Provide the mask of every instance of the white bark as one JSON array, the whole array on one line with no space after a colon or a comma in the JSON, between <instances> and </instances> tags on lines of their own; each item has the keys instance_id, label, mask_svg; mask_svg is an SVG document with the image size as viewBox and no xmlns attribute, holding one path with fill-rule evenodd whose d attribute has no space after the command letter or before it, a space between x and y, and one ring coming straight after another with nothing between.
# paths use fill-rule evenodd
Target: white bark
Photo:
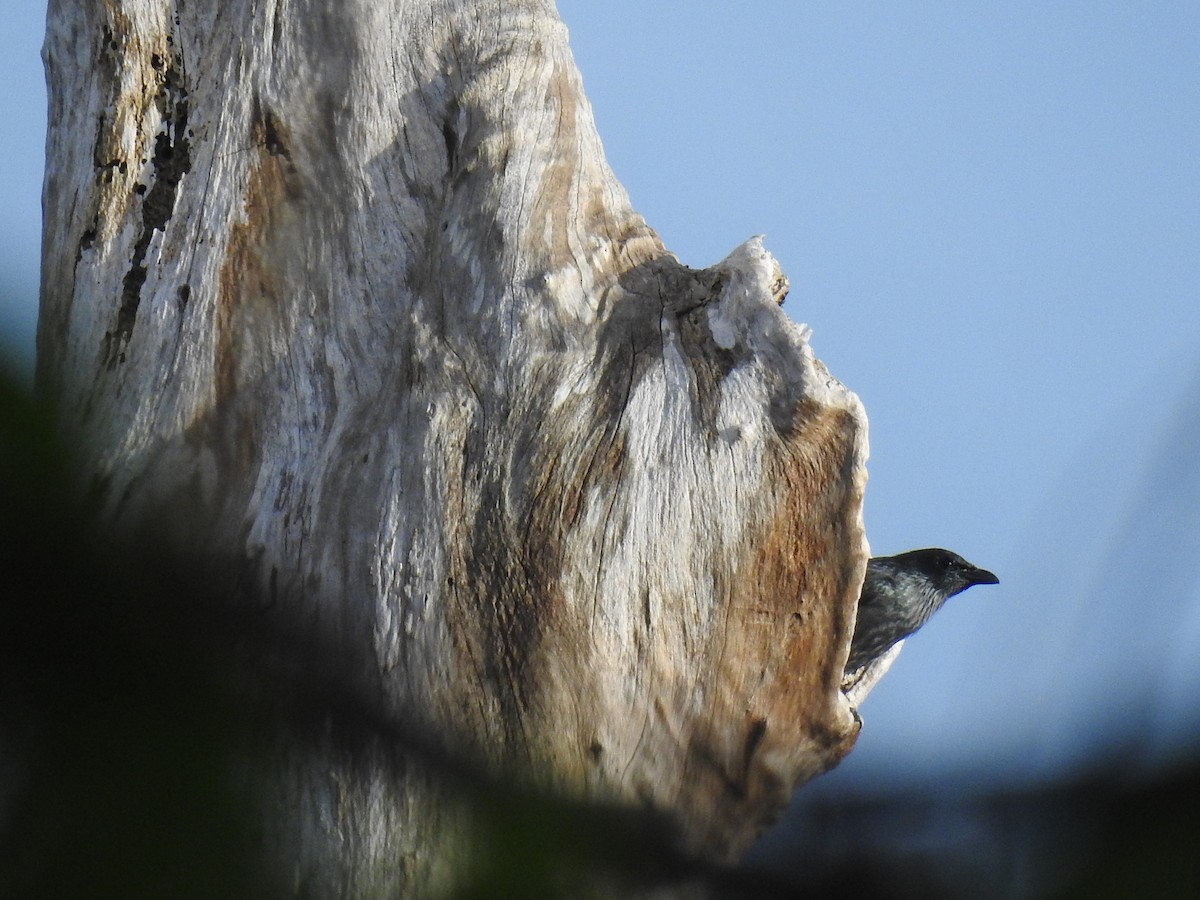
<instances>
[{"instance_id":1,"label":"white bark","mask_svg":"<svg viewBox=\"0 0 1200 900\"><path fill-rule=\"evenodd\" d=\"M38 377L84 440L90 486L114 523L168 522L174 540L233 561L278 614L320 624L342 649L346 670L369 675L395 711L567 795L649 805L670 815L688 848L725 859L741 851L801 783L836 763L852 746L858 724L839 686L867 552L861 522L867 425L859 402L811 355L806 332L777 307L787 282L756 238L708 270L684 268L632 208L607 164L552 2L201 0L51 1L46 52L51 94ZM326 759L295 775L290 797L303 822L289 844L301 882L356 892L429 883L432 851L456 820L437 809L434 784L344 771Z\"/></svg>"}]
</instances>

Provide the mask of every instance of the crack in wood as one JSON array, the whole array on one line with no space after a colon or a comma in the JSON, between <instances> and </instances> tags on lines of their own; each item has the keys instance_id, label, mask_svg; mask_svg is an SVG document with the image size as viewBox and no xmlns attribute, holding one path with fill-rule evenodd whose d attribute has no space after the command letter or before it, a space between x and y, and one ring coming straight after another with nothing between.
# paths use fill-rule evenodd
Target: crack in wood
<instances>
[{"instance_id":1,"label":"crack in wood","mask_svg":"<svg viewBox=\"0 0 1200 900\"><path fill-rule=\"evenodd\" d=\"M163 126L156 138L151 163L154 173L153 184L143 196L141 229L135 243L130 266L124 278L115 328L106 333L104 341L105 366L110 370L125 359L124 351L131 338L141 298L141 291L149 273L146 258L154 231L164 232L174 210L179 184L191 167L191 151L188 130L189 105L188 92L181 54L176 52L166 64L157 56L160 66L154 67L160 80L158 103L163 119Z\"/></svg>"}]
</instances>

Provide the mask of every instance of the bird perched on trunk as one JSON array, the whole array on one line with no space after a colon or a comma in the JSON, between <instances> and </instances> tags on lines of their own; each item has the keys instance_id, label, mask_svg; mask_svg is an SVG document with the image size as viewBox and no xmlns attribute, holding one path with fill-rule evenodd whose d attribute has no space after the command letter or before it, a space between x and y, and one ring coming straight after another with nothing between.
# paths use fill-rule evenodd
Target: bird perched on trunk
<instances>
[{"instance_id":1,"label":"bird perched on trunk","mask_svg":"<svg viewBox=\"0 0 1200 900\"><path fill-rule=\"evenodd\" d=\"M919 549L888 557L869 559L859 602L856 624L845 672L849 674L868 665L886 653L892 646L920 629L949 598L976 584L998 584L998 579L992 572L976 567L955 553L942 549Z\"/></svg>"}]
</instances>

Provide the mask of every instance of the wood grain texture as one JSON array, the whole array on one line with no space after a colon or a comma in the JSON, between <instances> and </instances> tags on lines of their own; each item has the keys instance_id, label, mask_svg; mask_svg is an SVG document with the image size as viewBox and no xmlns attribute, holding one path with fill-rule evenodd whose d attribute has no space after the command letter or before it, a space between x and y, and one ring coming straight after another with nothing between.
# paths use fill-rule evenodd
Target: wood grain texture
<instances>
[{"instance_id":1,"label":"wood grain texture","mask_svg":"<svg viewBox=\"0 0 1200 900\"><path fill-rule=\"evenodd\" d=\"M807 333L778 308L787 280L757 238L707 270L683 267L636 212L606 163L563 27L551 2L290 2L286 0L117 0L81 5L51 0L46 51L51 96L38 379L82 438L89 488L120 527L152 519L178 541L232 561L277 614L318 623L393 709L495 763L573 796L649 805L674 819L686 848L732 859L782 807L795 786L832 766L851 748L859 726L839 685L867 553L861 521L867 425L860 403L812 356ZM304 833L284 840L305 882L352 892L432 883L439 830L454 827L427 778L394 783L312 761L295 765L290 798Z\"/></svg>"}]
</instances>

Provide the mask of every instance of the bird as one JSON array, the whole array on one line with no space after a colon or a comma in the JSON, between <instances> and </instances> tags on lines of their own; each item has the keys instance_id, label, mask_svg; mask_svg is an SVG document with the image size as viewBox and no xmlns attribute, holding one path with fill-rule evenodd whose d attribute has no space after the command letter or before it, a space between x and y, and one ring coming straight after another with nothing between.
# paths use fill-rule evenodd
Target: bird
<instances>
[{"instance_id":1,"label":"bird","mask_svg":"<svg viewBox=\"0 0 1200 900\"><path fill-rule=\"evenodd\" d=\"M949 598L977 584L999 584L999 579L992 572L975 566L954 552L938 548L926 548L869 560L859 601L855 627L845 671L847 675L863 668L883 656L893 645L918 631Z\"/></svg>"}]
</instances>

